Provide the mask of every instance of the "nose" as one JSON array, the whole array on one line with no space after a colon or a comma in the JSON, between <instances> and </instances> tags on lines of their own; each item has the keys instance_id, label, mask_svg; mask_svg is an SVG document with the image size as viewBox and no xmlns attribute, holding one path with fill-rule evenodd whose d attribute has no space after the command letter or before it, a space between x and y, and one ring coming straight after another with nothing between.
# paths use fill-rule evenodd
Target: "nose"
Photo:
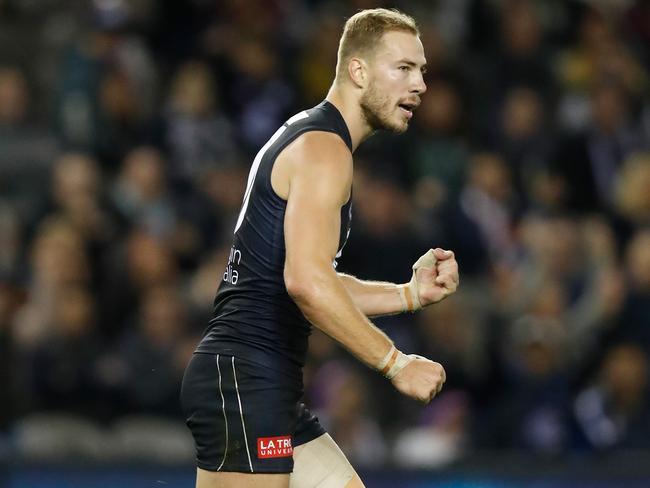
<instances>
[{"instance_id":1,"label":"nose","mask_svg":"<svg viewBox=\"0 0 650 488\"><path fill-rule=\"evenodd\" d=\"M412 93L421 94L425 93L427 89L427 87L425 83L423 78L423 74L421 72L417 71L416 73L414 82L413 87L411 91Z\"/></svg>"}]
</instances>

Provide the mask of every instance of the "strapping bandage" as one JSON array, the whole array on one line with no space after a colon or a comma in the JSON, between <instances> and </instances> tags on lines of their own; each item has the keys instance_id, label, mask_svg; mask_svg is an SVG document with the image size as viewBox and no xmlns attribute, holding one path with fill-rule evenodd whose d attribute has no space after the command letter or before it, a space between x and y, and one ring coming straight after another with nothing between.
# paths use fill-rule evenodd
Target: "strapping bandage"
<instances>
[{"instance_id":1,"label":"strapping bandage","mask_svg":"<svg viewBox=\"0 0 650 488\"><path fill-rule=\"evenodd\" d=\"M290 477L289 488L343 488L355 477L355 471L343 453L327 432L321 436L294 449L294 467Z\"/></svg>"},{"instance_id":2,"label":"strapping bandage","mask_svg":"<svg viewBox=\"0 0 650 488\"><path fill-rule=\"evenodd\" d=\"M434 252L431 248L427 253L420 257L412 267L413 272L412 277L409 283L397 285L397 289L399 293L402 304L402 312L414 312L422 308L419 298L419 294L418 285L416 277L416 271L420 268L431 268L435 267L437 261Z\"/></svg>"},{"instance_id":3,"label":"strapping bandage","mask_svg":"<svg viewBox=\"0 0 650 488\"><path fill-rule=\"evenodd\" d=\"M383 376L384 376L388 379L392 379L396 375L408 364L416 358L405 354L404 354L393 345L386 355L379 364L377 368Z\"/></svg>"}]
</instances>

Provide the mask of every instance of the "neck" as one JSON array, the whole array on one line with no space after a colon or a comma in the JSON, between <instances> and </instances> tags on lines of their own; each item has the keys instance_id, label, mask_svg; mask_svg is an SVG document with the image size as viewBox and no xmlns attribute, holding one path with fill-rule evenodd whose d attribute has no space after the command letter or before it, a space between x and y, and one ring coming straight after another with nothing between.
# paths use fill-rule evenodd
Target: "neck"
<instances>
[{"instance_id":1,"label":"neck","mask_svg":"<svg viewBox=\"0 0 650 488\"><path fill-rule=\"evenodd\" d=\"M367 123L363 114L358 98L348 90L341 86L335 81L331 87L325 99L334 105L340 112L349 130L352 142L353 151L366 139L375 131Z\"/></svg>"}]
</instances>

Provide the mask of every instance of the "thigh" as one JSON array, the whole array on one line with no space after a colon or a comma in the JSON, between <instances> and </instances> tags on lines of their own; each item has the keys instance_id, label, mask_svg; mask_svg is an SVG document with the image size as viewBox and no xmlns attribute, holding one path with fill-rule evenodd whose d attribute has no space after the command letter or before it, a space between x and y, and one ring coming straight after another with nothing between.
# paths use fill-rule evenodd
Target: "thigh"
<instances>
[{"instance_id":1,"label":"thigh","mask_svg":"<svg viewBox=\"0 0 650 488\"><path fill-rule=\"evenodd\" d=\"M195 441L197 456L197 465L202 471L250 473L290 473L293 468L292 436L295 430L297 419L295 406L301 394L300 384L288 380L261 366L241 358L226 355L195 354L186 371L182 387L181 398L187 422Z\"/></svg>"},{"instance_id":2,"label":"thigh","mask_svg":"<svg viewBox=\"0 0 650 488\"><path fill-rule=\"evenodd\" d=\"M290 478L290 488L363 488L363 484L344 454L336 444L329 434L324 434L319 437L295 448L294 453L294 470Z\"/></svg>"}]
</instances>

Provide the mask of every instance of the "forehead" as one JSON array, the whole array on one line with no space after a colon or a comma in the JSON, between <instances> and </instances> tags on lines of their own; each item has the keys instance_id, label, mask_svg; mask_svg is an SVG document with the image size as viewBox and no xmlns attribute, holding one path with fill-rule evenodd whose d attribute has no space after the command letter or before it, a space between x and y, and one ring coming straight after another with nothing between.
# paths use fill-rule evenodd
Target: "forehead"
<instances>
[{"instance_id":1,"label":"forehead","mask_svg":"<svg viewBox=\"0 0 650 488\"><path fill-rule=\"evenodd\" d=\"M391 31L384 34L375 49L375 59L379 61L390 62L395 62L404 60L420 65L426 65L426 60L422 44L418 36L412 33L403 31Z\"/></svg>"}]
</instances>

